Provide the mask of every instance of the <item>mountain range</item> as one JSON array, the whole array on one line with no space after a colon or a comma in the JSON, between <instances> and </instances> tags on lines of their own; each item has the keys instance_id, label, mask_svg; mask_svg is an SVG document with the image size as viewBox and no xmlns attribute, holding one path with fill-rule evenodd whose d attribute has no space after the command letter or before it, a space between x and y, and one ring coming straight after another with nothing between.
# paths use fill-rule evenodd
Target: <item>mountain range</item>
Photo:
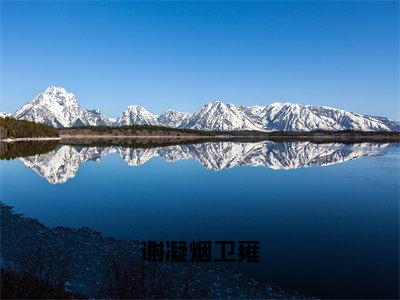
<instances>
[{"instance_id":1,"label":"mountain range","mask_svg":"<svg viewBox=\"0 0 400 300\"><path fill-rule=\"evenodd\" d=\"M217 171L243 166L263 167L276 170L296 169L301 167L322 166L339 163L366 156L373 156L385 154L394 146L389 144L373 144L369 143L353 144L316 144L308 142L293 142L277 143L268 141L254 143L222 142L212 142L200 144L171 146L167 147L149 148L99 147L83 147L63 145L52 151L47 153L19 159L25 166L36 171L42 177L52 184L59 184L64 183L76 175L81 164L91 161L100 162L107 154L116 153L130 166L140 166L155 157L161 157L170 162L175 162L184 159L194 159L207 169Z\"/></svg>"},{"instance_id":2,"label":"mountain range","mask_svg":"<svg viewBox=\"0 0 400 300\"><path fill-rule=\"evenodd\" d=\"M168 110L159 115L154 114L143 107L138 105L130 105L116 118L107 117L98 109L89 110L81 107L75 95L60 87L51 86L31 100L25 104L13 114L0 113L0 116L11 116L18 119L23 119L52 125L58 127L84 126L89 125L98 126L144 125L144 124L193 129L222 131L227 130L290 131L337 130L388 131L400 131L400 123L383 117L364 115L354 113L338 109L321 106L313 106L288 103L275 103L262 106L243 106L224 103L220 101L212 101L201 107L197 112L191 113L180 112L173 110Z\"/></svg>"}]
</instances>

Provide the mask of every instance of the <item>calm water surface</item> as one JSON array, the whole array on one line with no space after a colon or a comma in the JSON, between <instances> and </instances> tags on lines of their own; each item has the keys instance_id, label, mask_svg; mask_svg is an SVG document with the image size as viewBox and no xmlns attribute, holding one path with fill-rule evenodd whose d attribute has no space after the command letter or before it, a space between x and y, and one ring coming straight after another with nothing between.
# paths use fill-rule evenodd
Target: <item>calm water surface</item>
<instances>
[{"instance_id":1,"label":"calm water surface","mask_svg":"<svg viewBox=\"0 0 400 300\"><path fill-rule=\"evenodd\" d=\"M1 201L14 207L15 211L37 219L48 226L89 227L110 236L148 240L156 239L161 236L166 240L259 240L261 244L261 262L257 264L239 264L239 268L254 275L258 279L275 283L286 290L297 290L316 297L345 298L398 298L399 234L399 190L400 154L398 145L377 145L365 144L351 145L296 143L229 143L225 142L151 149L105 148L87 148L63 146L49 153L33 157L1 162Z\"/></svg>"}]
</instances>

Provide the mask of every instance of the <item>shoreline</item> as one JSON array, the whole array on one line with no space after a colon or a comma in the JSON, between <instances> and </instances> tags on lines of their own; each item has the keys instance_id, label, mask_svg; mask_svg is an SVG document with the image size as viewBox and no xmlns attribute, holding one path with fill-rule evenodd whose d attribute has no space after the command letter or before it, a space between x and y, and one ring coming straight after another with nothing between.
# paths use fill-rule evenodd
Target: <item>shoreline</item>
<instances>
[{"instance_id":1,"label":"shoreline","mask_svg":"<svg viewBox=\"0 0 400 300\"><path fill-rule=\"evenodd\" d=\"M61 137L38 137L36 138L13 138L1 139L0 142L4 142L9 143L21 141L36 141L57 140L61 140Z\"/></svg>"},{"instance_id":2,"label":"shoreline","mask_svg":"<svg viewBox=\"0 0 400 300\"><path fill-rule=\"evenodd\" d=\"M90 139L94 138L99 139L107 139L122 138L126 138L137 139L135 138L146 139L152 138L159 139L164 139L168 138L175 139L185 139L183 138L194 139L202 138L209 139L220 138L223 136L208 136L182 135L184 136L178 135L60 135L60 139L73 139L75 138L79 139L86 138Z\"/></svg>"},{"instance_id":3,"label":"shoreline","mask_svg":"<svg viewBox=\"0 0 400 300\"><path fill-rule=\"evenodd\" d=\"M300 134L277 135L239 135L231 134L205 135L130 135L101 135L91 134L87 135L83 134L77 135L60 135L60 141L89 140L101 140L105 141L110 140L152 140L150 139L159 140L204 140L227 141L225 140L238 141L244 141L248 142L255 141L291 142L298 142L307 141L313 143L358 143L362 142L379 143L400 143L400 135L380 135L382 134L369 135L332 134L314 135Z\"/></svg>"},{"instance_id":4,"label":"shoreline","mask_svg":"<svg viewBox=\"0 0 400 300\"><path fill-rule=\"evenodd\" d=\"M264 141L287 142L306 141L318 143L324 143L328 142L339 143L357 143L361 142L384 143L400 143L400 134L383 135L379 134L363 135L351 135L343 133L310 135L308 134L295 134L277 135L272 134L260 135L250 135L223 134L211 135L121 135L105 134L107 135L91 134L67 135L62 134L58 137L38 137L16 138L11 138L1 139L0 142L10 143L24 141L48 141L52 140L57 141L92 140L110 140L114 139L118 140L129 139L133 140L137 139L142 140L150 139L159 140L216 140L249 141Z\"/></svg>"},{"instance_id":5,"label":"shoreline","mask_svg":"<svg viewBox=\"0 0 400 300\"><path fill-rule=\"evenodd\" d=\"M41 268L48 266L59 268L64 275L62 287L68 286L68 291L93 299L115 299L115 292L113 283L128 287L125 277L114 279L112 267L116 267L130 278L134 278L135 274L139 274L146 278L173 283L164 290L160 288L161 297L156 298L190 298L194 299L207 298L213 299L221 298L282 299L314 299L306 294L294 291L286 291L272 283L258 280L249 274L232 267L217 264L211 265L196 263L175 263L171 262L157 263L147 263L142 260L142 242L134 239L108 236L87 227L75 228L59 226L49 228L38 220L15 212L12 207L3 202L0 206L2 237L2 252L3 268L10 270L16 270L20 267L27 269L38 264ZM142 296L131 294L129 298L139 298L143 299L154 298L155 294L148 294L143 292ZM104 288L104 282L109 282L112 292ZM42 252L31 250L40 248Z\"/></svg>"}]
</instances>

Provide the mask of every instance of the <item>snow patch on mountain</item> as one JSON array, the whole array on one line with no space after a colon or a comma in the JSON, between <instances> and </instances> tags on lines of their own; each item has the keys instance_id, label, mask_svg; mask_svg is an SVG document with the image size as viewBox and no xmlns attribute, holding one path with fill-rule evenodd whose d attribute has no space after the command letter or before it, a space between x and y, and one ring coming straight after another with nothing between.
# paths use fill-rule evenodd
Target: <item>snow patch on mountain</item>
<instances>
[{"instance_id":1,"label":"snow patch on mountain","mask_svg":"<svg viewBox=\"0 0 400 300\"><path fill-rule=\"evenodd\" d=\"M0 112L0 117L2 117L3 118L12 116L12 114L3 112Z\"/></svg>"},{"instance_id":2,"label":"snow patch on mountain","mask_svg":"<svg viewBox=\"0 0 400 300\"><path fill-rule=\"evenodd\" d=\"M117 122L117 118L113 117L107 117L108 120L111 126L115 126Z\"/></svg>"}]
</instances>

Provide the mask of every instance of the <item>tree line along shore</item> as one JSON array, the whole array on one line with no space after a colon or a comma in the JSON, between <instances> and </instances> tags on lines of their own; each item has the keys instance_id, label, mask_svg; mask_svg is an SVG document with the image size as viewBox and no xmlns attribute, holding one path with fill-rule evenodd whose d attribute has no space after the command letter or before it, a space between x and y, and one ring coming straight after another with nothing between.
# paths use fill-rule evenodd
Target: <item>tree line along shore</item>
<instances>
[{"instance_id":1,"label":"tree line along shore","mask_svg":"<svg viewBox=\"0 0 400 300\"><path fill-rule=\"evenodd\" d=\"M208 131L192 129L166 127L154 125L134 125L114 127L112 126L89 126L62 128L56 128L50 125L43 124L25 120L19 120L9 117L0 117L0 140L10 139L33 138L60 138L66 140L81 139L103 139L120 137L127 138L189 138L236 139L246 140L250 139L259 140L283 140L287 141L308 140L318 142L332 141L333 142L400 142L400 132L380 131L382 132L362 131L345 130L339 131L325 131L321 130L308 132L280 131L268 132L243 130L235 131Z\"/></svg>"},{"instance_id":2,"label":"tree line along shore","mask_svg":"<svg viewBox=\"0 0 400 300\"><path fill-rule=\"evenodd\" d=\"M55 127L48 125L34 122L25 120L19 120L9 117L4 118L0 117L0 138L1 140L10 138L14 139L23 138L29 138L52 137L59 137L59 132Z\"/></svg>"}]
</instances>

